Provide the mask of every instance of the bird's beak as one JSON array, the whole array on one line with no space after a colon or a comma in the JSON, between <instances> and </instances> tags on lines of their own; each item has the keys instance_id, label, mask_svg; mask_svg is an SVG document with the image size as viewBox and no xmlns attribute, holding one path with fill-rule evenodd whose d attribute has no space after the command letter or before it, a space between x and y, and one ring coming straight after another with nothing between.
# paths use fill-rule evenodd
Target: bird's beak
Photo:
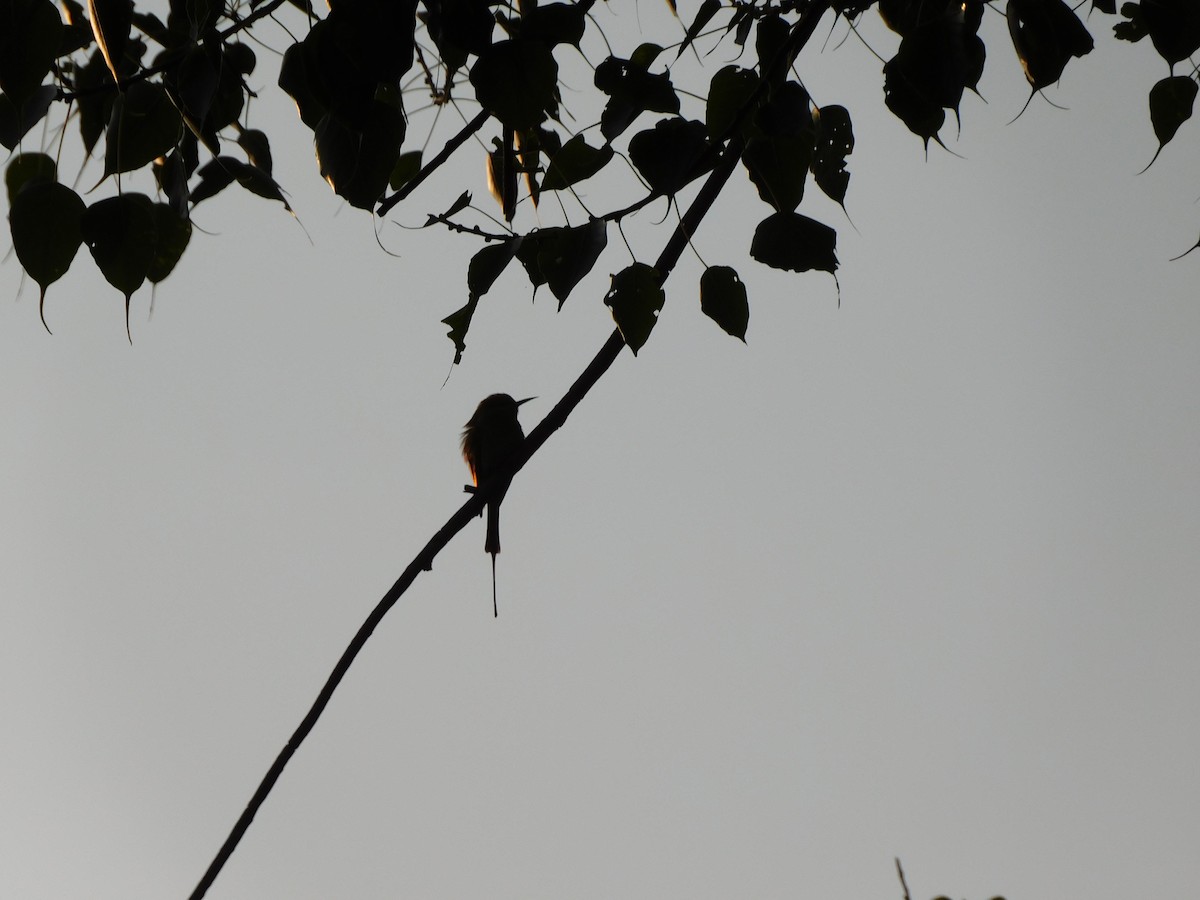
<instances>
[{"instance_id":1,"label":"bird's beak","mask_svg":"<svg viewBox=\"0 0 1200 900\"><path fill-rule=\"evenodd\" d=\"M532 400L537 399L537 397L529 397L531 398L526 398L519 401L518 400L516 405L519 406Z\"/></svg>"}]
</instances>

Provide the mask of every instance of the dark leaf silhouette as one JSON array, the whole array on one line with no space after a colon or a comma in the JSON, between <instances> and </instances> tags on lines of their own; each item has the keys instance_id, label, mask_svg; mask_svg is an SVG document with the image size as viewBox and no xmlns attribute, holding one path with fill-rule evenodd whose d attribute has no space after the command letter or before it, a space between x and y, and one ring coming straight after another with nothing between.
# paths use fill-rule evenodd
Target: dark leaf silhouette
<instances>
[{"instance_id":1,"label":"dark leaf silhouette","mask_svg":"<svg viewBox=\"0 0 1200 900\"><path fill-rule=\"evenodd\" d=\"M750 251L753 258L774 268L799 272L818 270L834 273L837 267L836 248L836 233L834 229L815 220L794 212L779 212L762 221L756 229Z\"/></svg>"},{"instance_id":2,"label":"dark leaf silhouette","mask_svg":"<svg viewBox=\"0 0 1200 900\"><path fill-rule=\"evenodd\" d=\"M936 139L945 118L945 109L951 109L957 117L964 90L976 89L985 61L985 48L976 33L983 12L980 4L958 4L957 11L934 3L928 8L944 10L937 18L916 18L905 24L904 36L896 55L885 64L885 97L888 107L914 132L926 140Z\"/></svg>"},{"instance_id":3,"label":"dark leaf silhouette","mask_svg":"<svg viewBox=\"0 0 1200 900\"><path fill-rule=\"evenodd\" d=\"M778 211L789 212L795 209L802 200L805 181L813 156L813 136L809 134L785 137L764 137L754 138L749 141L743 154L743 162L762 200Z\"/></svg>"},{"instance_id":4,"label":"dark leaf silhouette","mask_svg":"<svg viewBox=\"0 0 1200 900\"><path fill-rule=\"evenodd\" d=\"M248 162L269 175L273 172L273 161L268 137L265 132L255 129L245 129L239 133L237 143L247 155Z\"/></svg>"},{"instance_id":5,"label":"dark leaf silhouette","mask_svg":"<svg viewBox=\"0 0 1200 900\"><path fill-rule=\"evenodd\" d=\"M401 153L389 179L389 186L394 190L398 189L417 175L421 168L423 155L420 150Z\"/></svg>"},{"instance_id":6,"label":"dark leaf silhouette","mask_svg":"<svg viewBox=\"0 0 1200 900\"><path fill-rule=\"evenodd\" d=\"M405 123L401 110L393 104L377 98L371 105L369 114L358 128L331 113L324 116L313 134L321 174L338 195L357 208L371 210L384 192L398 160L405 133Z\"/></svg>"},{"instance_id":7,"label":"dark leaf silhouette","mask_svg":"<svg viewBox=\"0 0 1200 900\"><path fill-rule=\"evenodd\" d=\"M746 287L734 269L726 266L713 266L706 269L700 280L700 298L702 311L722 328L727 333L744 341L748 325L749 311Z\"/></svg>"},{"instance_id":8,"label":"dark leaf silhouette","mask_svg":"<svg viewBox=\"0 0 1200 900\"><path fill-rule=\"evenodd\" d=\"M450 327L448 334L455 346L454 365L460 364L465 348L465 339L480 298L488 291L513 258L522 244L523 239L519 236L501 243L484 247L473 256L468 267L467 279L469 295L467 304L441 321Z\"/></svg>"},{"instance_id":9,"label":"dark leaf silhouette","mask_svg":"<svg viewBox=\"0 0 1200 900\"><path fill-rule=\"evenodd\" d=\"M704 0L691 23L688 27L684 39L681 43L676 55L677 60L694 41L720 9L721 5L720 0Z\"/></svg>"},{"instance_id":10,"label":"dark leaf silhouette","mask_svg":"<svg viewBox=\"0 0 1200 900\"><path fill-rule=\"evenodd\" d=\"M1171 65L1187 59L1200 49L1200 5L1194 0L1140 0L1140 19L1157 52Z\"/></svg>"},{"instance_id":11,"label":"dark leaf silhouette","mask_svg":"<svg viewBox=\"0 0 1200 900\"><path fill-rule=\"evenodd\" d=\"M1189 76L1171 76L1161 80L1152 87L1149 97L1150 115L1154 132L1159 142L1159 146L1147 168L1155 161L1165 145L1173 139L1181 125L1191 117L1198 90L1198 85L1195 79Z\"/></svg>"},{"instance_id":12,"label":"dark leaf silhouette","mask_svg":"<svg viewBox=\"0 0 1200 900\"><path fill-rule=\"evenodd\" d=\"M104 175L132 171L141 168L171 150L179 140L182 130L182 122L178 111L163 87L145 82L136 82L118 96L114 102L106 135Z\"/></svg>"},{"instance_id":13,"label":"dark leaf silhouette","mask_svg":"<svg viewBox=\"0 0 1200 900\"><path fill-rule=\"evenodd\" d=\"M554 118L557 108L557 65L549 49L538 41L510 40L496 43L483 52L471 69L470 78L480 104L505 125L517 130L535 127L549 115Z\"/></svg>"},{"instance_id":14,"label":"dark leaf silhouette","mask_svg":"<svg viewBox=\"0 0 1200 900\"><path fill-rule=\"evenodd\" d=\"M0 0L0 78L0 90L17 105L41 85L59 51L62 40L63 24L59 13L49 0Z\"/></svg>"},{"instance_id":15,"label":"dark leaf silhouette","mask_svg":"<svg viewBox=\"0 0 1200 900\"><path fill-rule=\"evenodd\" d=\"M55 182L38 181L26 184L10 202L9 219L14 251L25 271L40 287L39 313L45 326L44 305L46 289L68 271L82 241L81 220L85 210L85 203L73 190Z\"/></svg>"},{"instance_id":16,"label":"dark leaf silhouette","mask_svg":"<svg viewBox=\"0 0 1200 900\"><path fill-rule=\"evenodd\" d=\"M662 287L662 276L655 268L643 263L634 263L612 277L611 287L604 299L605 304L610 307L615 322L625 342L635 354L644 346L658 319L658 315L665 303L665 293Z\"/></svg>"},{"instance_id":17,"label":"dark leaf silhouette","mask_svg":"<svg viewBox=\"0 0 1200 900\"><path fill-rule=\"evenodd\" d=\"M12 159L5 170L5 182L7 195L10 206L22 189L29 185L57 181L57 165L51 157L43 153L22 153Z\"/></svg>"},{"instance_id":18,"label":"dark leaf silhouette","mask_svg":"<svg viewBox=\"0 0 1200 900\"><path fill-rule=\"evenodd\" d=\"M846 157L852 153L854 148L854 135L849 113L844 106L828 105L814 112L817 130L812 166L815 181L825 194L843 206L850 176L846 168Z\"/></svg>"},{"instance_id":19,"label":"dark leaf silhouette","mask_svg":"<svg viewBox=\"0 0 1200 900\"><path fill-rule=\"evenodd\" d=\"M129 325L129 307L132 294L145 282L154 261L156 244L156 231L154 205L150 198L142 194L129 193L96 202L84 212L80 223L83 239L106 280L124 295L127 337L131 340Z\"/></svg>"},{"instance_id":20,"label":"dark leaf silhouette","mask_svg":"<svg viewBox=\"0 0 1200 900\"><path fill-rule=\"evenodd\" d=\"M1058 81L1070 58L1084 56L1093 49L1094 43L1086 28L1073 11L1063 0L1010 0L1007 7L1008 25L1013 44L1032 89L1037 91Z\"/></svg>"},{"instance_id":21,"label":"dark leaf silhouette","mask_svg":"<svg viewBox=\"0 0 1200 900\"><path fill-rule=\"evenodd\" d=\"M583 37L585 29L585 10L580 4L574 3L553 2L538 5L526 4L520 22L519 31L521 38L540 42L549 47L564 44L578 47Z\"/></svg>"},{"instance_id":22,"label":"dark leaf silhouette","mask_svg":"<svg viewBox=\"0 0 1200 900\"><path fill-rule=\"evenodd\" d=\"M180 215L168 203L155 203L152 208L155 230L154 252L147 270L146 278L153 284L159 284L171 274L189 243L192 231L191 221L186 217Z\"/></svg>"},{"instance_id":23,"label":"dark leaf silhouette","mask_svg":"<svg viewBox=\"0 0 1200 900\"><path fill-rule=\"evenodd\" d=\"M706 108L706 124L710 138L717 140L725 136L758 88L759 76L752 70L730 65L723 68L716 73L711 80Z\"/></svg>"},{"instance_id":24,"label":"dark leaf silhouette","mask_svg":"<svg viewBox=\"0 0 1200 900\"><path fill-rule=\"evenodd\" d=\"M9 149L14 149L24 136L35 125L42 120L57 94L56 88L47 84L35 89L20 102L15 102L4 94L0 94L0 144Z\"/></svg>"},{"instance_id":25,"label":"dark leaf silhouette","mask_svg":"<svg viewBox=\"0 0 1200 900\"><path fill-rule=\"evenodd\" d=\"M236 181L241 187L263 198L281 202L287 211L292 212L290 205L278 184L268 174L257 167L232 157L222 156L211 161L199 169L200 182L192 192L190 199L194 205L212 197Z\"/></svg>"},{"instance_id":26,"label":"dark leaf silhouette","mask_svg":"<svg viewBox=\"0 0 1200 900\"><path fill-rule=\"evenodd\" d=\"M679 99L667 73L653 74L647 70L661 49L654 45L643 44L628 60L610 56L596 67L594 78L595 86L609 97L601 116L601 132L609 142L625 131L640 114L647 111L671 114L677 114L680 108Z\"/></svg>"},{"instance_id":27,"label":"dark leaf silhouette","mask_svg":"<svg viewBox=\"0 0 1200 900\"><path fill-rule=\"evenodd\" d=\"M526 236L516 253L535 289L546 283L561 307L578 282L590 272L607 243L606 222L600 218L579 226L569 227L555 227L539 229Z\"/></svg>"},{"instance_id":28,"label":"dark leaf silhouette","mask_svg":"<svg viewBox=\"0 0 1200 900\"><path fill-rule=\"evenodd\" d=\"M489 47L496 21L486 0L427 0L421 5L425 8L421 15L428 33L435 43L445 63L452 68L460 68L470 54L480 55Z\"/></svg>"},{"instance_id":29,"label":"dark leaf silhouette","mask_svg":"<svg viewBox=\"0 0 1200 900\"><path fill-rule=\"evenodd\" d=\"M557 153L553 155L540 187L545 190L561 190L593 176L599 172L613 158L613 149L607 144L599 148L594 148L588 145L583 135L576 135L566 142Z\"/></svg>"},{"instance_id":30,"label":"dark leaf silhouette","mask_svg":"<svg viewBox=\"0 0 1200 900\"><path fill-rule=\"evenodd\" d=\"M702 122L677 118L663 119L652 128L637 133L629 142L629 155L632 162L653 190L666 195L672 195L693 180L711 169L715 157L709 156L705 163L705 153L708 148L707 129Z\"/></svg>"}]
</instances>

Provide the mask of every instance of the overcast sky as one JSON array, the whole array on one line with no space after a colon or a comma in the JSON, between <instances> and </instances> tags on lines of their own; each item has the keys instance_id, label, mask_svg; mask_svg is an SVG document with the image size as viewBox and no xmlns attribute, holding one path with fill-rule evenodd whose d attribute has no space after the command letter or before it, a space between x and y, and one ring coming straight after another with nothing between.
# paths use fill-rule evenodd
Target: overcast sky
<instances>
[{"instance_id":1,"label":"overcast sky","mask_svg":"<svg viewBox=\"0 0 1200 900\"><path fill-rule=\"evenodd\" d=\"M1145 92L1167 70L1147 46L1114 43L1109 17L1091 17L1098 47L1042 98L1010 125L1029 93L999 15L988 10L985 99L965 98L962 133L928 152L882 105L880 62L839 23L798 67L817 103L847 105L858 137L846 216L813 192L800 209L839 228L840 298L832 277L774 272L747 260L750 232L768 211L740 172L695 241L704 262L736 266L751 293L748 345L729 338L699 312L694 255L670 277L667 306L646 349L623 357L513 484L504 508L498 619L493 619L482 521L462 533L383 622L211 892L213 898L690 899L901 896L892 858L902 858L914 897L1115 900L1193 896L1200 881L1200 310L1196 255L1169 262L1197 239L1196 126L1189 122L1156 163ZM364 616L425 541L465 499L457 436L479 399L495 390L540 398L521 409L527 431L554 404L610 332L606 279L631 260L614 228L606 255L560 311L512 270L482 302L459 368L439 320L463 304L471 238L413 229L467 186L490 212L479 151L414 195L380 228L328 192L292 108L266 90L252 120L273 136L277 171L304 228L275 204L229 191L197 208L194 243L149 310L148 289L134 296L130 347L119 297L83 253L47 299L48 336L14 258L0 266L0 681L0 897L152 899L187 896ZM597 10L618 53L677 30L661 3ZM652 262L665 239L662 202L629 224L638 259ZM896 42L870 13L863 33L885 57ZM430 147L459 126L447 110ZM591 78L559 50L581 88ZM255 84L274 81L266 51ZM540 221L524 204L517 225Z\"/></svg>"}]
</instances>

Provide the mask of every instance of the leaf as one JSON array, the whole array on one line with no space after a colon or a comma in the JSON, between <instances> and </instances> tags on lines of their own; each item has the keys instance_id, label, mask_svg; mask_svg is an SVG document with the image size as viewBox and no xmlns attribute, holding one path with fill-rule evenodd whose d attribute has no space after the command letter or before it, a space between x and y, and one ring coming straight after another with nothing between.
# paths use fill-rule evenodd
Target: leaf
<instances>
[{"instance_id":1,"label":"leaf","mask_svg":"<svg viewBox=\"0 0 1200 900\"><path fill-rule=\"evenodd\" d=\"M586 143L583 134L570 138L552 158L541 186L542 190L561 190L593 176L599 172L613 158L613 150L607 143L599 148L593 148Z\"/></svg>"},{"instance_id":2,"label":"leaf","mask_svg":"<svg viewBox=\"0 0 1200 900\"><path fill-rule=\"evenodd\" d=\"M450 327L448 334L455 346L454 365L460 364L465 348L465 338L480 298L489 290L517 253L523 242L521 235L500 243L484 247L473 256L468 267L467 278L469 295L467 304L441 321Z\"/></svg>"},{"instance_id":3,"label":"leaf","mask_svg":"<svg viewBox=\"0 0 1200 900\"><path fill-rule=\"evenodd\" d=\"M615 322L624 340L635 355L645 344L657 321L658 315L665 303L665 293L662 287L662 276L655 268L643 263L634 263L612 277L611 287L603 302L610 307Z\"/></svg>"},{"instance_id":4,"label":"leaf","mask_svg":"<svg viewBox=\"0 0 1200 900\"><path fill-rule=\"evenodd\" d=\"M51 157L43 153L22 153L13 158L6 169L5 178L8 199L10 208L14 199L24 187L34 184L55 182L57 177L57 166Z\"/></svg>"},{"instance_id":5,"label":"leaf","mask_svg":"<svg viewBox=\"0 0 1200 900\"><path fill-rule=\"evenodd\" d=\"M700 299L702 312L713 320L727 333L745 342L749 313L746 287L734 269L726 266L713 266L706 269L700 280Z\"/></svg>"},{"instance_id":6,"label":"leaf","mask_svg":"<svg viewBox=\"0 0 1200 900\"><path fill-rule=\"evenodd\" d=\"M711 80L707 99L706 114L706 124L710 138L714 140L723 140L743 109L750 101L758 87L759 77L753 70L730 65L718 71ZM749 118L743 118L744 123Z\"/></svg>"},{"instance_id":7,"label":"leaf","mask_svg":"<svg viewBox=\"0 0 1200 900\"><path fill-rule=\"evenodd\" d=\"M747 143L743 158L743 162L762 200L781 212L792 212L802 200L806 176L812 160L813 140L811 135L789 137L753 138Z\"/></svg>"},{"instance_id":8,"label":"leaf","mask_svg":"<svg viewBox=\"0 0 1200 900\"><path fill-rule=\"evenodd\" d=\"M478 298L487 292L514 257L522 243L522 237L518 236L497 244L486 246L477 252L470 261L467 274L468 289L471 296Z\"/></svg>"},{"instance_id":9,"label":"leaf","mask_svg":"<svg viewBox=\"0 0 1200 900\"><path fill-rule=\"evenodd\" d=\"M437 47L444 65L456 69L464 65L469 54L480 55L489 47L496 22L492 12L484 0L425 0L422 15L427 31Z\"/></svg>"},{"instance_id":10,"label":"leaf","mask_svg":"<svg viewBox=\"0 0 1200 900\"><path fill-rule=\"evenodd\" d=\"M146 278L153 284L158 284L169 276L178 262L190 241L192 226L189 219L178 214L171 205L164 203L154 203L152 210L156 232L153 256L147 270Z\"/></svg>"},{"instance_id":11,"label":"leaf","mask_svg":"<svg viewBox=\"0 0 1200 900\"><path fill-rule=\"evenodd\" d=\"M214 196L234 182L234 176L230 163L241 163L230 157L219 157L206 164L198 170L199 182L191 192L190 197L191 203L195 205Z\"/></svg>"},{"instance_id":12,"label":"leaf","mask_svg":"<svg viewBox=\"0 0 1200 900\"><path fill-rule=\"evenodd\" d=\"M280 202L289 213L295 214L279 184L269 175L257 167L229 157L218 157L218 161L227 168L240 186L252 193L265 199Z\"/></svg>"},{"instance_id":13,"label":"leaf","mask_svg":"<svg viewBox=\"0 0 1200 900\"><path fill-rule=\"evenodd\" d=\"M641 45L630 60L610 56L596 67L594 85L610 98L601 114L601 132L608 142L623 133L642 112L650 111L677 115L681 107L668 73L652 74L646 70L656 55L656 45Z\"/></svg>"},{"instance_id":14,"label":"leaf","mask_svg":"<svg viewBox=\"0 0 1200 900\"><path fill-rule=\"evenodd\" d=\"M77 100L80 133L86 155L90 156L103 132L109 118L113 101L112 93L104 88L109 85L107 71L101 52L95 49L84 65L77 68L75 74L75 86L80 95Z\"/></svg>"},{"instance_id":15,"label":"leaf","mask_svg":"<svg viewBox=\"0 0 1200 900\"><path fill-rule=\"evenodd\" d=\"M249 162L267 174L271 175L273 168L273 161L268 137L265 132L255 129L245 129L239 133L237 142L246 154Z\"/></svg>"},{"instance_id":16,"label":"leaf","mask_svg":"<svg viewBox=\"0 0 1200 900\"><path fill-rule=\"evenodd\" d=\"M412 66L414 50L414 33L417 23L416 0L358 0L358 2L334 2L329 4L331 11L325 21L330 24L334 41L364 80L372 85L379 83L394 85ZM325 75L336 75L326 68Z\"/></svg>"},{"instance_id":17,"label":"leaf","mask_svg":"<svg viewBox=\"0 0 1200 900\"><path fill-rule=\"evenodd\" d=\"M125 316L127 335L131 341L129 325L129 307L132 294L144 283L154 260L156 240L155 218L152 201L146 195L130 193L98 201L84 212L80 223L83 239L106 280L125 296Z\"/></svg>"},{"instance_id":18,"label":"leaf","mask_svg":"<svg viewBox=\"0 0 1200 900\"><path fill-rule=\"evenodd\" d=\"M524 267L535 289L542 284L548 284L551 292L559 302L559 310L572 290L592 269L607 243L606 221L602 219L594 219L583 225L570 227L556 227L540 229L526 236L516 255Z\"/></svg>"},{"instance_id":19,"label":"leaf","mask_svg":"<svg viewBox=\"0 0 1200 900\"><path fill-rule=\"evenodd\" d=\"M177 99L182 112L198 129L203 127L219 85L221 61L218 51L211 45L200 45L192 48L173 71L169 71L163 79Z\"/></svg>"},{"instance_id":20,"label":"leaf","mask_svg":"<svg viewBox=\"0 0 1200 900\"><path fill-rule=\"evenodd\" d=\"M104 177L115 173L134 171L167 154L179 141L182 130L182 119L163 87L146 82L135 82L115 98L107 131Z\"/></svg>"},{"instance_id":21,"label":"leaf","mask_svg":"<svg viewBox=\"0 0 1200 900\"><path fill-rule=\"evenodd\" d=\"M465 337L478 304L478 297L471 296L466 305L440 321L449 327L447 335L455 345L455 356L452 364L456 365L460 363L465 349Z\"/></svg>"},{"instance_id":22,"label":"leaf","mask_svg":"<svg viewBox=\"0 0 1200 900\"><path fill-rule=\"evenodd\" d=\"M521 20L521 38L538 41L550 48L559 44L568 44L579 48L585 31L585 13L582 5L575 3L552 2L541 5L527 5Z\"/></svg>"},{"instance_id":23,"label":"leaf","mask_svg":"<svg viewBox=\"0 0 1200 900\"><path fill-rule=\"evenodd\" d=\"M422 150L404 152L400 154L389 178L389 185L393 190L397 190L413 178L420 172L422 164Z\"/></svg>"},{"instance_id":24,"label":"leaf","mask_svg":"<svg viewBox=\"0 0 1200 900\"><path fill-rule=\"evenodd\" d=\"M17 105L6 95L0 93L0 144L9 149L14 149L26 133L44 117L57 94L57 89L52 85L48 84L37 88Z\"/></svg>"},{"instance_id":25,"label":"leaf","mask_svg":"<svg viewBox=\"0 0 1200 900\"><path fill-rule=\"evenodd\" d=\"M755 36L755 50L759 63L759 71L765 73L773 73L772 82L783 80L787 70L785 66L780 65L782 51L786 45L790 29L783 17L775 12L760 17Z\"/></svg>"},{"instance_id":26,"label":"leaf","mask_svg":"<svg viewBox=\"0 0 1200 900\"><path fill-rule=\"evenodd\" d=\"M376 99L373 104L373 113L360 132L332 113L326 115L316 129L314 137L321 174L338 195L357 208L370 210L384 193L397 161L405 133L405 124L402 113L390 103Z\"/></svg>"},{"instance_id":27,"label":"leaf","mask_svg":"<svg viewBox=\"0 0 1200 900\"><path fill-rule=\"evenodd\" d=\"M941 144L938 134L945 121L945 111L941 104L933 100L905 75L897 56L884 65L885 80L884 85L885 105L914 133L921 137L927 146L930 138Z\"/></svg>"},{"instance_id":28,"label":"leaf","mask_svg":"<svg viewBox=\"0 0 1200 900\"><path fill-rule=\"evenodd\" d=\"M774 86L770 93L770 99L757 110L754 116L754 126L761 133L771 137L792 137L802 135L813 136L815 132L811 99L806 89L794 80Z\"/></svg>"},{"instance_id":29,"label":"leaf","mask_svg":"<svg viewBox=\"0 0 1200 900\"><path fill-rule=\"evenodd\" d=\"M1068 61L1073 57L1082 57L1093 50L1094 41L1083 24L1064 0L1009 0L1007 11L1009 31L1015 49L1032 89L1037 91L1058 81Z\"/></svg>"},{"instance_id":30,"label":"leaf","mask_svg":"<svg viewBox=\"0 0 1200 900\"><path fill-rule=\"evenodd\" d=\"M1156 50L1163 59L1172 65L1187 59L1200 49L1200 5L1193 0L1141 0L1141 20Z\"/></svg>"},{"instance_id":31,"label":"leaf","mask_svg":"<svg viewBox=\"0 0 1200 900\"><path fill-rule=\"evenodd\" d=\"M493 44L481 54L471 69L470 80L480 104L506 126L518 130L536 127L550 114L553 118L557 109L557 65L550 50L537 41L509 40Z\"/></svg>"},{"instance_id":32,"label":"leaf","mask_svg":"<svg viewBox=\"0 0 1200 900\"><path fill-rule=\"evenodd\" d=\"M159 191L166 196L168 202L180 217L188 216L188 177L185 164L178 150L174 150L164 158L155 161L152 168Z\"/></svg>"},{"instance_id":33,"label":"leaf","mask_svg":"<svg viewBox=\"0 0 1200 900\"><path fill-rule=\"evenodd\" d=\"M704 158L709 146L706 127L702 122L675 117L658 121L653 128L638 133L629 141L629 157L641 175L656 192L672 196L688 183L711 169L715 162L715 155Z\"/></svg>"},{"instance_id":34,"label":"leaf","mask_svg":"<svg viewBox=\"0 0 1200 900\"><path fill-rule=\"evenodd\" d=\"M836 251L836 233L834 229L815 220L794 212L778 212L762 221L755 230L750 251L753 258L772 267L797 272L816 270L835 272L837 267Z\"/></svg>"},{"instance_id":35,"label":"leaf","mask_svg":"<svg viewBox=\"0 0 1200 900\"><path fill-rule=\"evenodd\" d=\"M692 24L688 27L684 39L681 43L676 55L677 61L720 9L721 5L720 0L703 0L701 6L693 20Z\"/></svg>"},{"instance_id":36,"label":"leaf","mask_svg":"<svg viewBox=\"0 0 1200 900\"><path fill-rule=\"evenodd\" d=\"M292 98L296 105L298 114L302 122L314 131L328 111L331 101L320 75L313 48L323 32L324 22L317 22L303 41L294 43L284 54L278 79L278 86Z\"/></svg>"},{"instance_id":37,"label":"leaf","mask_svg":"<svg viewBox=\"0 0 1200 900\"><path fill-rule=\"evenodd\" d=\"M44 304L46 289L68 271L82 241L81 221L85 208L83 200L71 189L55 182L28 183L10 201L9 219L14 251L24 270L40 287L39 312L45 327Z\"/></svg>"},{"instance_id":38,"label":"leaf","mask_svg":"<svg viewBox=\"0 0 1200 900\"><path fill-rule=\"evenodd\" d=\"M647 71L649 68L663 51L663 47L657 44L649 42L646 42L639 45L630 56L630 62L632 67L636 70Z\"/></svg>"},{"instance_id":39,"label":"leaf","mask_svg":"<svg viewBox=\"0 0 1200 900\"><path fill-rule=\"evenodd\" d=\"M443 213L439 215L428 214L427 220L423 227L428 227L439 222L448 222L456 214L469 206L471 202L471 195L469 191L463 191L450 207Z\"/></svg>"},{"instance_id":40,"label":"leaf","mask_svg":"<svg viewBox=\"0 0 1200 900\"><path fill-rule=\"evenodd\" d=\"M252 74L256 66L256 55L250 46L243 43L231 43L223 46L223 62L234 71L243 76Z\"/></svg>"},{"instance_id":41,"label":"leaf","mask_svg":"<svg viewBox=\"0 0 1200 900\"><path fill-rule=\"evenodd\" d=\"M49 0L0 0L0 22L4 23L0 31L0 89L15 103L20 103L39 87L57 55L62 38L63 26L61 16Z\"/></svg>"},{"instance_id":42,"label":"leaf","mask_svg":"<svg viewBox=\"0 0 1200 900\"><path fill-rule=\"evenodd\" d=\"M812 164L812 170L816 183L824 193L843 207L850 176L846 168L846 157L852 153L854 148L854 135L849 113L844 106L830 105L821 108L814 112L814 119L817 125L817 131Z\"/></svg>"},{"instance_id":43,"label":"leaf","mask_svg":"<svg viewBox=\"0 0 1200 900\"><path fill-rule=\"evenodd\" d=\"M1161 80L1154 85L1149 94L1149 101L1151 121L1159 146L1147 168L1155 161L1165 145L1174 137L1181 125L1191 117L1197 93L1200 88L1191 76L1171 76Z\"/></svg>"}]
</instances>

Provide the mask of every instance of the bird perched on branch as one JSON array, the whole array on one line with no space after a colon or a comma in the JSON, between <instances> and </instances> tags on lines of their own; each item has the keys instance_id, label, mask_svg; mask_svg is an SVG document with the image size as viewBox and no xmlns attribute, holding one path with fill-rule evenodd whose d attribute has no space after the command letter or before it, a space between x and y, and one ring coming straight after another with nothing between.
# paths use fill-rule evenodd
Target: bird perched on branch
<instances>
[{"instance_id":1,"label":"bird perched on branch","mask_svg":"<svg viewBox=\"0 0 1200 900\"><path fill-rule=\"evenodd\" d=\"M481 401L465 427L461 440L461 450L477 488L491 488L493 482L520 447L525 437L518 419L518 407L534 398L518 401L508 394L493 394ZM510 473L496 488L487 505L485 549L492 557L494 615L499 616L496 601L495 567L496 555L500 552L499 529L499 508L512 477Z\"/></svg>"}]
</instances>

